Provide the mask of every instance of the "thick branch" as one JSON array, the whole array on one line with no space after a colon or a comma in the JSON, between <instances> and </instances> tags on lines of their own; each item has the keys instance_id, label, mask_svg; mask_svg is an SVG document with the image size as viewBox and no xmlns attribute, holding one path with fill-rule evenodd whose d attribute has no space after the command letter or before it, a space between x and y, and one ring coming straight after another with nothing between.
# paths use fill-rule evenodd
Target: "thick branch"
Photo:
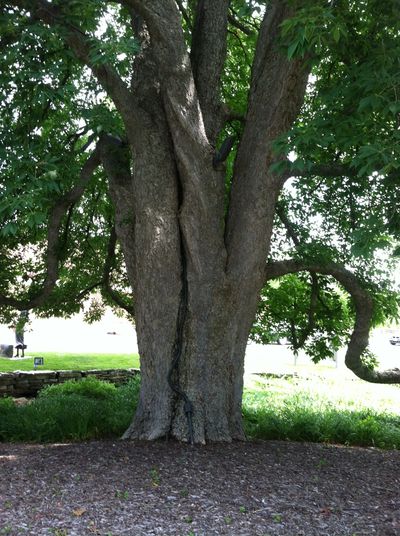
<instances>
[{"instance_id":1,"label":"thick branch","mask_svg":"<svg viewBox=\"0 0 400 536\"><path fill-rule=\"evenodd\" d=\"M111 230L110 235L107 251L107 254L104 266L103 275L102 288L104 293L119 307L123 309L130 315L133 317L135 313L133 303L129 304L123 299L119 293L112 288L110 279L111 277L111 273L114 267L115 263L115 250L117 239L117 237L114 226Z\"/></svg>"},{"instance_id":2,"label":"thick branch","mask_svg":"<svg viewBox=\"0 0 400 536\"><path fill-rule=\"evenodd\" d=\"M208 139L214 146L223 119L221 115L219 98L220 86L220 79L226 55L226 41L229 0L199 0L197 4L190 56L194 78L199 98Z\"/></svg>"},{"instance_id":3,"label":"thick branch","mask_svg":"<svg viewBox=\"0 0 400 536\"><path fill-rule=\"evenodd\" d=\"M59 199L51 211L48 224L47 241L46 266L46 273L44 281L40 290L32 297L28 300L19 300L2 295L0 295L0 305L6 305L21 310L28 310L44 304L54 288L58 278L59 270L59 264L62 253L62 245L64 238L60 232L62 221L70 206L76 203L82 195L94 171L100 163L100 152L97 146L95 150L85 163L82 169L78 183L68 192Z\"/></svg>"},{"instance_id":4,"label":"thick branch","mask_svg":"<svg viewBox=\"0 0 400 536\"><path fill-rule=\"evenodd\" d=\"M219 263L215 270L222 270L224 261L221 256L225 254L222 223L224 211L224 175L220 170L214 171L212 165L214 151L207 137L184 38L182 31L180 14L174 0L155 0L149 3L137 0L128 1L143 16L148 28L158 71L164 108L172 138L176 164L183 193L182 203L179 220L183 231L185 245L189 247L188 255L190 259L188 270L192 269L201 277L210 271L210 264Z\"/></svg>"},{"instance_id":5,"label":"thick branch","mask_svg":"<svg viewBox=\"0 0 400 536\"><path fill-rule=\"evenodd\" d=\"M304 98L309 69L304 60L300 59L288 60L279 46L281 23L293 14L292 3L275 0L268 4L260 31L253 67L248 111L242 138L238 150L234 171L226 230L226 240L229 256L228 271L235 279L244 280L255 277L262 286L263 263L268 254L276 201L283 183L280 177L273 174L269 169L274 160L273 149L273 141L288 130L297 116Z\"/></svg>"},{"instance_id":6,"label":"thick branch","mask_svg":"<svg viewBox=\"0 0 400 536\"><path fill-rule=\"evenodd\" d=\"M370 368L362 362L362 355L368 346L373 309L373 301L369 294L360 284L356 276L349 271L339 265L333 263L325 264L319 264L311 262L288 260L268 263L266 267L266 279L269 280L291 273L295 273L301 271L312 271L327 275L333 276L346 290L351 295L355 307L356 315L355 323L346 354L345 359L346 366L355 374L360 378L369 382L378 383L400 383L400 369L396 368L383 371L374 370Z\"/></svg>"},{"instance_id":7,"label":"thick branch","mask_svg":"<svg viewBox=\"0 0 400 536\"><path fill-rule=\"evenodd\" d=\"M129 280L133 288L136 279L135 268L136 264L135 253L135 217L134 200L135 196L133 191L132 178L130 170L130 154L127 146L118 139L109 135L103 134L100 140L101 158L102 164L108 179L110 197L115 208L115 226L116 236L121 244L127 270Z\"/></svg>"},{"instance_id":8,"label":"thick branch","mask_svg":"<svg viewBox=\"0 0 400 536\"><path fill-rule=\"evenodd\" d=\"M348 165L334 162L329 164L315 164L305 170L291 170L292 163L286 159L287 169L282 175L282 179L286 180L291 177L322 177L326 178L345 177L357 177L357 170Z\"/></svg>"},{"instance_id":9,"label":"thick branch","mask_svg":"<svg viewBox=\"0 0 400 536\"><path fill-rule=\"evenodd\" d=\"M128 117L131 112L129 103L130 99L130 92L116 71L110 64L103 62L95 62L92 58L92 54L94 39L85 34L80 28L69 22L66 16L60 7L48 2L45 0L13 0L12 4L16 6L27 10L31 13L33 17L42 21L52 27L61 27L60 35L71 48L75 54L77 58L89 67L102 86L114 101L116 106L124 117Z\"/></svg>"},{"instance_id":10,"label":"thick branch","mask_svg":"<svg viewBox=\"0 0 400 536\"><path fill-rule=\"evenodd\" d=\"M210 156L211 150L206 134L198 97L194 82L190 61L181 25L180 13L174 0L154 0L148 3L141 0L125 0L126 4L131 5L145 20L150 36L152 53L157 64L158 76L161 87L164 105L177 156L180 161L186 166L186 162L182 161L192 157L198 158L199 164L204 158ZM189 152L184 148L190 148Z\"/></svg>"}]
</instances>

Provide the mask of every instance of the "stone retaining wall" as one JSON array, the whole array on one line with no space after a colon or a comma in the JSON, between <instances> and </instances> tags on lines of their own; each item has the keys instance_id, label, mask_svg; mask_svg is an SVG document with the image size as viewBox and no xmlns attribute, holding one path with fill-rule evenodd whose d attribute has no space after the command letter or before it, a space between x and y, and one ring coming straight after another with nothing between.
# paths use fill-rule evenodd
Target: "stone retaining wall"
<instances>
[{"instance_id":1,"label":"stone retaining wall","mask_svg":"<svg viewBox=\"0 0 400 536\"><path fill-rule=\"evenodd\" d=\"M140 373L139 369L106 369L108 370L60 371L33 371L23 372L19 371L7 373L0 373L0 397L8 396L17 397L35 396L39 390L46 386L61 383L72 379L79 380L86 377L93 377L119 385L126 383L133 377Z\"/></svg>"}]
</instances>

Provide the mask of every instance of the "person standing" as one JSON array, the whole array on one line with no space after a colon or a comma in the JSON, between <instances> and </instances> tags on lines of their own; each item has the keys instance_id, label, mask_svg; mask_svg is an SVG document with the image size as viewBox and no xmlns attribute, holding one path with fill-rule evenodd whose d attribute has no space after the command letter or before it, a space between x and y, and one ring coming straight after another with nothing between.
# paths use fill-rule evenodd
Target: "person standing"
<instances>
[{"instance_id":1,"label":"person standing","mask_svg":"<svg viewBox=\"0 0 400 536\"><path fill-rule=\"evenodd\" d=\"M21 357L25 356L24 352L27 347L24 342L24 337L25 327L29 320L29 311L22 310L20 314L17 322L15 326L15 341L16 355L13 357L19 357L19 352L21 349Z\"/></svg>"}]
</instances>

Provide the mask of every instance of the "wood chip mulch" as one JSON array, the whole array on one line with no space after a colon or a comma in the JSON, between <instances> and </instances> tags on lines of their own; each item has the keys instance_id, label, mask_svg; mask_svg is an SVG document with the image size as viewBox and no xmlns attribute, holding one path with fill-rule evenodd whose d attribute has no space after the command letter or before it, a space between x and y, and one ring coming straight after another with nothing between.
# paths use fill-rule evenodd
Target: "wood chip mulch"
<instances>
[{"instance_id":1,"label":"wood chip mulch","mask_svg":"<svg viewBox=\"0 0 400 536\"><path fill-rule=\"evenodd\" d=\"M279 535L294 536L400 536L400 452L274 441L258 441L190 447L170 441L152 443L112 441L97 441L84 443L37 445L27 444L0 444L0 535L107 536L127 535L200 536L226 535L271 536Z\"/></svg>"}]
</instances>

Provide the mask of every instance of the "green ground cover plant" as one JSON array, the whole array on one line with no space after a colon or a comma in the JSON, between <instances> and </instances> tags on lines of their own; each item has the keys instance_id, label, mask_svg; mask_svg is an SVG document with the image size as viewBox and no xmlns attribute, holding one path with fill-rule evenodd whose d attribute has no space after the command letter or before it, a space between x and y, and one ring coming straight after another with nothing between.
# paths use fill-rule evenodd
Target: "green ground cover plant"
<instances>
[{"instance_id":1,"label":"green ground cover plant","mask_svg":"<svg viewBox=\"0 0 400 536\"><path fill-rule=\"evenodd\" d=\"M343 381L314 378L312 382L306 379L288 378L267 378L252 383L245 391L243 409L246 432L249 438L320 442L400 449L400 419L396 406L400 389L394 386L372 386L358 381L347 383ZM36 399L25 405L16 405L12 398L0 399L0 441L23 441L42 442L75 441L119 437L129 424L137 404L140 379L135 378L121 388L91 377L78 382L73 380L43 389ZM375 387L387 389L386 398L376 396ZM377 405L373 407L371 394L376 397Z\"/></svg>"},{"instance_id":2,"label":"green ground cover plant","mask_svg":"<svg viewBox=\"0 0 400 536\"><path fill-rule=\"evenodd\" d=\"M128 383L118 388L107 382L103 382L94 378L86 378L78 382L69 381L57 386L49 386L42 390L37 398L25 405L17 405L11 398L0 399L0 441L23 441L42 442L75 441L115 437L120 436L130 423L137 401L139 385L139 380L135 377Z\"/></svg>"},{"instance_id":3,"label":"green ground cover plant","mask_svg":"<svg viewBox=\"0 0 400 536\"><path fill-rule=\"evenodd\" d=\"M39 368L46 370L78 370L101 369L114 369L139 368L139 358L138 354L100 354L96 353L90 354L58 353L50 352L39 352L34 355L44 357L44 366ZM25 371L33 370L33 355L25 359L15 360L11 360L7 358L0 358L0 372L11 372L16 370Z\"/></svg>"},{"instance_id":4,"label":"green ground cover plant","mask_svg":"<svg viewBox=\"0 0 400 536\"><path fill-rule=\"evenodd\" d=\"M247 436L255 438L335 443L349 445L372 446L383 448L400 448L400 418L398 410L400 398L400 389L396 386L386 386L370 384L357 380L346 380L342 378L313 377L312 380L305 378L266 378L253 383L251 387L244 391L243 412Z\"/></svg>"}]
</instances>

